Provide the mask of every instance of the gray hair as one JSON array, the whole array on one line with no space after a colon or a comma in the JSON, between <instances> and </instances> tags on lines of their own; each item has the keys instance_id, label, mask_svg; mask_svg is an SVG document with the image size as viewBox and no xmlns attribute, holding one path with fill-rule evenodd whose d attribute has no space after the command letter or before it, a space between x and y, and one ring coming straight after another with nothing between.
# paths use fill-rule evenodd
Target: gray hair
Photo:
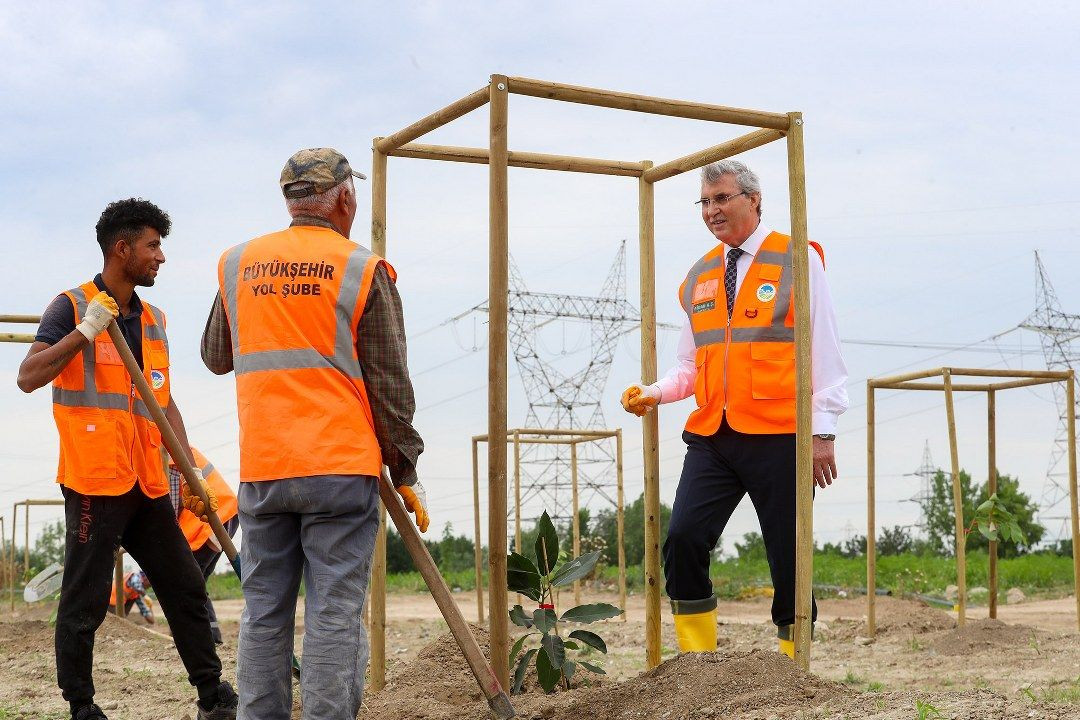
<instances>
[{"instance_id":1,"label":"gray hair","mask_svg":"<svg viewBox=\"0 0 1080 720\"><path fill-rule=\"evenodd\" d=\"M701 168L701 180L702 184L718 182L723 175L730 175L734 176L740 191L751 195L755 194L759 196L758 212L761 216L761 188L759 179L756 174L740 161L729 159L719 161L709 164Z\"/></svg>"},{"instance_id":2,"label":"gray hair","mask_svg":"<svg viewBox=\"0 0 1080 720\"><path fill-rule=\"evenodd\" d=\"M297 198L285 198L286 207L291 217L303 215L325 218L329 216L343 193L348 192L355 194L355 187L351 176L345 180L324 192Z\"/></svg>"}]
</instances>

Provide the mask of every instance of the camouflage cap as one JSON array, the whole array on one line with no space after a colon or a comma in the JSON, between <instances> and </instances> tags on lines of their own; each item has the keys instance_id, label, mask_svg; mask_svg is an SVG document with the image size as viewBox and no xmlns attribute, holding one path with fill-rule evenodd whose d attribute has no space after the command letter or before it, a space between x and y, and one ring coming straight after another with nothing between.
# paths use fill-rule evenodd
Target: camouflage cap
<instances>
[{"instance_id":1,"label":"camouflage cap","mask_svg":"<svg viewBox=\"0 0 1080 720\"><path fill-rule=\"evenodd\" d=\"M351 175L361 179L366 179L365 175L352 169L347 159L339 152L331 148L315 148L297 151L285 164L280 177L280 184L285 198L299 198L324 192L344 181Z\"/></svg>"}]
</instances>

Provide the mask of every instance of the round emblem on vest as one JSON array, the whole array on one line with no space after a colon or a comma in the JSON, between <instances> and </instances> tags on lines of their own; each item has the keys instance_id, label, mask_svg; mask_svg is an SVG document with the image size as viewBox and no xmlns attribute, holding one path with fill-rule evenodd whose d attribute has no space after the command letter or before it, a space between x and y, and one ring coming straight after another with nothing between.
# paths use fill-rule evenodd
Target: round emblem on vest
<instances>
[{"instance_id":1,"label":"round emblem on vest","mask_svg":"<svg viewBox=\"0 0 1080 720\"><path fill-rule=\"evenodd\" d=\"M757 288L756 295L757 300L761 302L769 302L775 298L776 294L776 285L767 282L762 284Z\"/></svg>"},{"instance_id":2,"label":"round emblem on vest","mask_svg":"<svg viewBox=\"0 0 1080 720\"><path fill-rule=\"evenodd\" d=\"M165 377L164 373L158 370L151 370L151 383L154 390L159 390L164 387L165 381Z\"/></svg>"}]
</instances>

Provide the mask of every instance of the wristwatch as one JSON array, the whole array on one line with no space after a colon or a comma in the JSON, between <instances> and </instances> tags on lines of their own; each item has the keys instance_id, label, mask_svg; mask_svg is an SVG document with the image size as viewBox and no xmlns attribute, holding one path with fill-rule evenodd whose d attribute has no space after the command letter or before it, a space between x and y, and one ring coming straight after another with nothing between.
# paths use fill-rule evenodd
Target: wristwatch
<instances>
[{"instance_id":1,"label":"wristwatch","mask_svg":"<svg viewBox=\"0 0 1080 720\"><path fill-rule=\"evenodd\" d=\"M834 434L815 434L814 437L827 441L835 441L836 435Z\"/></svg>"}]
</instances>

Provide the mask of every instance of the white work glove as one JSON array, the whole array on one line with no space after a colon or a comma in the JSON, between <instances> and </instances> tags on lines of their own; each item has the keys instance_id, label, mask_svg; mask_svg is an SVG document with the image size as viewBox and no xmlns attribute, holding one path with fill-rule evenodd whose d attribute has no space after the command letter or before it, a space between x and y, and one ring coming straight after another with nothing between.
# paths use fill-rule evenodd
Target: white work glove
<instances>
[{"instance_id":1,"label":"white work glove","mask_svg":"<svg viewBox=\"0 0 1080 720\"><path fill-rule=\"evenodd\" d=\"M641 417L651 411L659 402L661 398L660 391L652 385L646 386L635 384L627 388L623 394L621 400L624 410Z\"/></svg>"},{"instance_id":2,"label":"white work glove","mask_svg":"<svg viewBox=\"0 0 1080 720\"><path fill-rule=\"evenodd\" d=\"M181 502L183 506L193 514L200 518L204 522L208 522L209 515L202 500L192 492L185 478L181 491ZM205 490L210 503L210 510L214 512L218 511L218 501L216 495L211 487L206 483L199 468L194 469L195 474Z\"/></svg>"},{"instance_id":3,"label":"white work glove","mask_svg":"<svg viewBox=\"0 0 1080 720\"><path fill-rule=\"evenodd\" d=\"M426 532L430 519L426 507L427 502L426 493L421 483L418 481L411 486L401 485L396 488L407 510L414 514L417 526L421 532Z\"/></svg>"},{"instance_id":4,"label":"white work glove","mask_svg":"<svg viewBox=\"0 0 1080 720\"><path fill-rule=\"evenodd\" d=\"M83 320L75 327L92 343L98 335L106 329L111 321L119 315L119 309L114 299L102 290L94 296L88 305Z\"/></svg>"}]
</instances>

